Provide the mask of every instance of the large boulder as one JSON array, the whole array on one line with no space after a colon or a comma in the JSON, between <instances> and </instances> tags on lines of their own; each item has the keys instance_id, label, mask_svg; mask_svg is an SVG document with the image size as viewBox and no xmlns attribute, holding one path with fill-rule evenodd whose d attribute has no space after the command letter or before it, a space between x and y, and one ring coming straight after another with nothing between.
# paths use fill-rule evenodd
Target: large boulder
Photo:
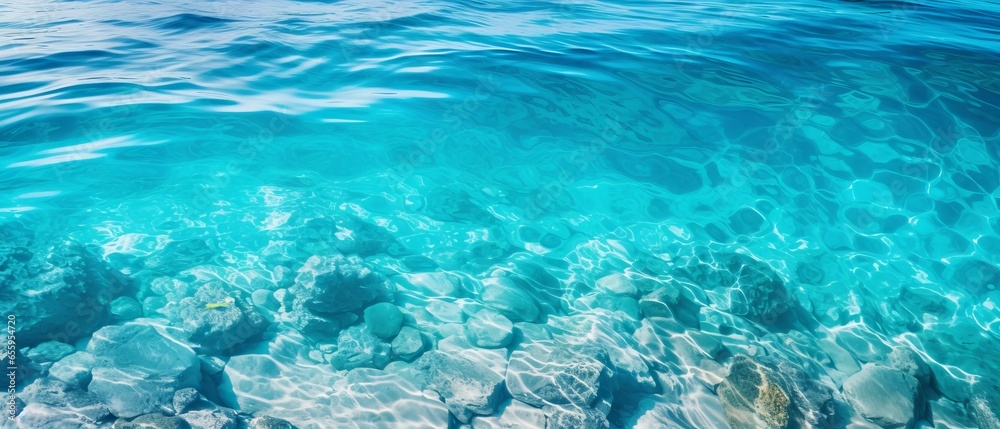
<instances>
[{"instance_id":1,"label":"large boulder","mask_svg":"<svg viewBox=\"0 0 1000 429\"><path fill-rule=\"evenodd\" d=\"M461 422L468 424L474 415L491 415L504 397L504 377L486 366L480 363L456 354L454 355L437 351L426 353L417 363L425 371L428 388L437 391L442 397L450 412Z\"/></svg>"},{"instance_id":2,"label":"large boulder","mask_svg":"<svg viewBox=\"0 0 1000 429\"><path fill-rule=\"evenodd\" d=\"M716 389L730 426L735 429L746 428L826 427L833 424L835 408L832 389L815 381L802 369L789 362L769 357L753 358L743 355L739 355L734 358L728 375Z\"/></svg>"},{"instance_id":3,"label":"large boulder","mask_svg":"<svg viewBox=\"0 0 1000 429\"><path fill-rule=\"evenodd\" d=\"M716 261L712 264L701 263L679 270L678 274L689 279L704 289L716 307L720 310L768 325L783 323L794 316L795 299L789 292L780 277L770 266L763 262L742 254L716 254Z\"/></svg>"},{"instance_id":4,"label":"large boulder","mask_svg":"<svg viewBox=\"0 0 1000 429\"><path fill-rule=\"evenodd\" d=\"M916 378L900 370L875 364L866 364L861 371L846 379L843 384L843 396L857 413L866 419L885 428L911 428L918 416L917 405L920 399L919 383Z\"/></svg>"},{"instance_id":5,"label":"large boulder","mask_svg":"<svg viewBox=\"0 0 1000 429\"><path fill-rule=\"evenodd\" d=\"M225 352L245 342L259 337L267 328L268 322L255 308L248 297L240 290L229 290L216 283L206 283L201 286L193 296L183 298L178 305L176 311L169 311L189 335L189 340L198 345L201 352L212 354Z\"/></svg>"},{"instance_id":6,"label":"large boulder","mask_svg":"<svg viewBox=\"0 0 1000 429\"><path fill-rule=\"evenodd\" d=\"M52 340L70 343L93 332L109 319L108 303L118 295L129 291L132 285L126 277L110 268L94 253L80 244L70 240L62 240L51 243L37 243L33 234L18 224L9 223L0 225L0 297L0 314L17 316L18 346L25 347Z\"/></svg>"},{"instance_id":7,"label":"large boulder","mask_svg":"<svg viewBox=\"0 0 1000 429\"><path fill-rule=\"evenodd\" d=\"M389 281L382 275L369 269L359 257L336 255L331 257L321 256L311 256L300 270L290 291L294 296L293 311L308 311L318 315L329 316L347 312L356 312L374 303L391 301L395 290Z\"/></svg>"},{"instance_id":8,"label":"large boulder","mask_svg":"<svg viewBox=\"0 0 1000 429\"><path fill-rule=\"evenodd\" d=\"M153 326L135 323L119 326L107 326L95 332L86 350L95 358L89 390L117 416L128 418L156 412L173 413L172 405L175 391L184 388L197 388L201 380L200 361L191 348L161 333Z\"/></svg>"},{"instance_id":9,"label":"large boulder","mask_svg":"<svg viewBox=\"0 0 1000 429\"><path fill-rule=\"evenodd\" d=\"M18 416L17 421L17 427L34 429L39 428L93 428L102 422L110 418L111 414L106 406L101 403L96 396L91 392L75 388L57 380L42 378L25 387L19 397L27 404Z\"/></svg>"},{"instance_id":10,"label":"large boulder","mask_svg":"<svg viewBox=\"0 0 1000 429\"><path fill-rule=\"evenodd\" d=\"M527 345L511 354L506 376L506 386L514 399L539 407L549 404L558 405L573 405L587 408L595 406L602 400L608 400L616 389L614 368L606 351L599 347L560 344L553 341L538 341Z\"/></svg>"},{"instance_id":11,"label":"large boulder","mask_svg":"<svg viewBox=\"0 0 1000 429\"><path fill-rule=\"evenodd\" d=\"M476 313L467 321L466 328L466 334L470 342L478 347L487 348L496 348L505 347L510 343L513 336L513 323L503 315L489 310L481 310Z\"/></svg>"}]
</instances>

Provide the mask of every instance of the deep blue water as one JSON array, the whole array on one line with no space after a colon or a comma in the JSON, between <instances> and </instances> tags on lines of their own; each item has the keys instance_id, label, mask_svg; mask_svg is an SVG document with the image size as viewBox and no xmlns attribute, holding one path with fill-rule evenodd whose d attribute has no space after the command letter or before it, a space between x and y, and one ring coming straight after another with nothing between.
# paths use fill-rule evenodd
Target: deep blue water
<instances>
[{"instance_id":1,"label":"deep blue water","mask_svg":"<svg viewBox=\"0 0 1000 429\"><path fill-rule=\"evenodd\" d=\"M1000 428L1000 140L1000 4L981 1L676 2L672 1L181 1L13 1L0 7L0 309L18 319L17 419L2 427L45 428L111 427L136 417L220 429L266 415L286 419L300 428L541 427L557 428L879 427ZM202 399L182 408L173 400L194 388Z\"/></svg>"}]
</instances>

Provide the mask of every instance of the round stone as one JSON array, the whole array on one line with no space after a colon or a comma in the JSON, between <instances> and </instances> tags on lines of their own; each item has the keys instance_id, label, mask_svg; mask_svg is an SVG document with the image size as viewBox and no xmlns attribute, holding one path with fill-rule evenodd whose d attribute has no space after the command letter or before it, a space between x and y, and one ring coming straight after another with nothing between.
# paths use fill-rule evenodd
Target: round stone
<instances>
[{"instance_id":1,"label":"round stone","mask_svg":"<svg viewBox=\"0 0 1000 429\"><path fill-rule=\"evenodd\" d=\"M390 303L379 303L365 308L364 315L364 319L371 333L380 338L388 340L396 336L399 332L402 326L403 320L403 316L400 310L394 305Z\"/></svg>"}]
</instances>

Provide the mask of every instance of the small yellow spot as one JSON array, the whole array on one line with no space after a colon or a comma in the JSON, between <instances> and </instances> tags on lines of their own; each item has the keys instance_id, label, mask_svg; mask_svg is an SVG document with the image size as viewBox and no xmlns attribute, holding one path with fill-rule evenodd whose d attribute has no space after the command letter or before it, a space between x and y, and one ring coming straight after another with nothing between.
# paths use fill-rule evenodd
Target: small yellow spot
<instances>
[{"instance_id":1,"label":"small yellow spot","mask_svg":"<svg viewBox=\"0 0 1000 429\"><path fill-rule=\"evenodd\" d=\"M228 297L223 301L212 303L207 303L205 306L206 309L213 309L224 308L230 306L234 301L233 297Z\"/></svg>"}]
</instances>

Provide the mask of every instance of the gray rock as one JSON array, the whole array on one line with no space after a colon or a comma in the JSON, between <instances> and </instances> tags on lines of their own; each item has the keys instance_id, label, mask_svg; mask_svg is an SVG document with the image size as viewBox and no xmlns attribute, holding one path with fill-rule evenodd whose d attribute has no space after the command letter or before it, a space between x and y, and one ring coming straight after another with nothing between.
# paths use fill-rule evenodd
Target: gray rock
<instances>
[{"instance_id":1,"label":"gray rock","mask_svg":"<svg viewBox=\"0 0 1000 429\"><path fill-rule=\"evenodd\" d=\"M115 422L113 429L192 429L190 425L184 420L177 416L170 416L159 413L153 413L140 416L130 421L124 419L120 419Z\"/></svg>"},{"instance_id":2,"label":"gray rock","mask_svg":"<svg viewBox=\"0 0 1000 429\"><path fill-rule=\"evenodd\" d=\"M419 331L412 327L406 326L401 328L399 334L395 337L391 343L392 354L406 361L411 361L421 355L426 346L423 337Z\"/></svg>"},{"instance_id":3,"label":"gray rock","mask_svg":"<svg viewBox=\"0 0 1000 429\"><path fill-rule=\"evenodd\" d=\"M208 283L201 286L194 296L183 298L175 308L164 308L165 313L180 324L190 336L190 340L199 345L202 351L208 353L218 353L230 350L234 347L256 338L266 331L268 324L264 318L253 306L241 291L227 289L216 283Z\"/></svg>"},{"instance_id":4,"label":"gray rock","mask_svg":"<svg viewBox=\"0 0 1000 429\"><path fill-rule=\"evenodd\" d=\"M386 278L380 274L369 269L359 257L336 255L331 257L314 256L309 258L296 277L295 284L290 290L294 297L295 305L318 314L333 314L360 310L373 303L391 301L394 290Z\"/></svg>"},{"instance_id":5,"label":"gray rock","mask_svg":"<svg viewBox=\"0 0 1000 429\"><path fill-rule=\"evenodd\" d=\"M601 348L584 346L572 346L551 341L538 341L527 345L511 354L506 376L507 388L514 399L539 407L549 404L562 405L572 404L581 407L591 407L601 399L609 397L616 388L614 384L615 376L607 352Z\"/></svg>"},{"instance_id":6,"label":"gray rock","mask_svg":"<svg viewBox=\"0 0 1000 429\"><path fill-rule=\"evenodd\" d=\"M513 334L513 324L509 319L498 313L488 310L480 310L467 321L466 328L466 333L470 342L478 347L487 348L497 348L506 347L511 341Z\"/></svg>"},{"instance_id":7,"label":"gray rock","mask_svg":"<svg viewBox=\"0 0 1000 429\"><path fill-rule=\"evenodd\" d=\"M275 312L280 306L280 304L274 296L273 291L266 289L258 289L252 293L252 300L255 305Z\"/></svg>"},{"instance_id":8,"label":"gray rock","mask_svg":"<svg viewBox=\"0 0 1000 429\"><path fill-rule=\"evenodd\" d=\"M72 346L61 342L53 341L48 341L31 348L25 348L21 352L33 362L38 364L53 363L73 353L76 349Z\"/></svg>"},{"instance_id":9,"label":"gray rock","mask_svg":"<svg viewBox=\"0 0 1000 429\"><path fill-rule=\"evenodd\" d=\"M529 428L546 428L546 416L542 409L511 399L500 406L492 416L477 416L472 419L472 425L473 429L506 429Z\"/></svg>"},{"instance_id":10,"label":"gray rock","mask_svg":"<svg viewBox=\"0 0 1000 429\"><path fill-rule=\"evenodd\" d=\"M173 398L175 390L189 387L196 388L201 381L200 362L192 349L185 345L160 333L152 326L132 323L121 326L107 326L96 332L90 342L87 349L95 358L92 380L88 389L117 416L129 418L160 411L172 412Z\"/></svg>"},{"instance_id":11,"label":"gray rock","mask_svg":"<svg viewBox=\"0 0 1000 429\"><path fill-rule=\"evenodd\" d=\"M47 341L72 342L91 333L108 320L108 302L117 295L125 292L132 287L129 279L106 265L98 256L78 243L66 240L47 243L36 243L32 232L16 223L0 224L0 297L0 314L17 316L18 347L28 347Z\"/></svg>"},{"instance_id":12,"label":"gray rock","mask_svg":"<svg viewBox=\"0 0 1000 429\"><path fill-rule=\"evenodd\" d=\"M35 381L24 388L20 395L21 399L27 404L18 416L18 426L33 429L38 428L89 427L109 417L111 412L90 392L73 388L59 381L43 378Z\"/></svg>"},{"instance_id":13,"label":"gray rock","mask_svg":"<svg viewBox=\"0 0 1000 429\"><path fill-rule=\"evenodd\" d=\"M95 362L94 356L84 351L80 351L69 355L55 363L49 370L49 375L52 377L62 381L68 385L75 388L82 389L88 385L91 379L91 372Z\"/></svg>"},{"instance_id":14,"label":"gray rock","mask_svg":"<svg viewBox=\"0 0 1000 429\"><path fill-rule=\"evenodd\" d=\"M843 396L859 415L872 422L886 428L911 427L917 417L916 403L919 399L919 383L916 378L900 370L873 364L865 364L859 373L853 375L843 382Z\"/></svg>"},{"instance_id":15,"label":"gray rock","mask_svg":"<svg viewBox=\"0 0 1000 429\"><path fill-rule=\"evenodd\" d=\"M332 354L331 362L337 370L348 370L365 367L370 368L383 368L389 363L391 349L390 345L374 335L362 325L354 325L341 332L338 338L337 351Z\"/></svg>"},{"instance_id":16,"label":"gray rock","mask_svg":"<svg viewBox=\"0 0 1000 429\"><path fill-rule=\"evenodd\" d=\"M742 254L715 254L717 265L697 264L679 270L678 274L689 279L706 290L716 306L721 310L768 325L781 322L786 318L794 316L793 308L795 303L795 297L789 293L780 277L770 266L763 262Z\"/></svg>"},{"instance_id":17,"label":"gray rock","mask_svg":"<svg viewBox=\"0 0 1000 429\"><path fill-rule=\"evenodd\" d=\"M981 429L1000 429L1000 395L1000 388L988 384L981 381L972 385L969 390L969 399L966 405L966 409L970 418Z\"/></svg>"},{"instance_id":18,"label":"gray rock","mask_svg":"<svg viewBox=\"0 0 1000 429\"><path fill-rule=\"evenodd\" d=\"M401 311L392 303L382 302L370 306L364 310L364 320L370 331L376 336L385 340L389 340L398 334L403 322L403 316Z\"/></svg>"},{"instance_id":19,"label":"gray rock","mask_svg":"<svg viewBox=\"0 0 1000 429\"><path fill-rule=\"evenodd\" d=\"M184 388L178 390L174 393L173 402L172 401L174 413L184 413L192 405L200 399L200 393L195 388Z\"/></svg>"},{"instance_id":20,"label":"gray rock","mask_svg":"<svg viewBox=\"0 0 1000 429\"><path fill-rule=\"evenodd\" d=\"M922 383L920 384L924 386L929 384L932 376L932 372L928 364L913 349L903 346L894 347L888 358L888 365L912 376Z\"/></svg>"},{"instance_id":21,"label":"gray rock","mask_svg":"<svg viewBox=\"0 0 1000 429\"><path fill-rule=\"evenodd\" d=\"M481 296L484 304L493 308L515 322L533 322L538 318L540 311L534 298L522 289L511 279L507 277L498 277L483 279Z\"/></svg>"},{"instance_id":22,"label":"gray rock","mask_svg":"<svg viewBox=\"0 0 1000 429\"><path fill-rule=\"evenodd\" d=\"M461 356L432 351L422 356L418 364L426 373L427 387L438 392L442 396L449 411L461 422L468 424L474 415L488 415L493 413L504 396L504 377L487 367Z\"/></svg>"},{"instance_id":23,"label":"gray rock","mask_svg":"<svg viewBox=\"0 0 1000 429\"><path fill-rule=\"evenodd\" d=\"M296 427L286 420L268 416L258 416L249 421L248 429L296 429Z\"/></svg>"},{"instance_id":24,"label":"gray rock","mask_svg":"<svg viewBox=\"0 0 1000 429\"><path fill-rule=\"evenodd\" d=\"M188 423L192 429L238 429L239 423L236 413L232 410L225 408L217 408L207 410L201 410L189 411L178 416Z\"/></svg>"},{"instance_id":25,"label":"gray rock","mask_svg":"<svg viewBox=\"0 0 1000 429\"><path fill-rule=\"evenodd\" d=\"M672 307L678 304L680 299L680 289L672 283L666 283L661 287L643 296L639 301L639 306L644 317L657 317L674 318L674 311Z\"/></svg>"},{"instance_id":26,"label":"gray rock","mask_svg":"<svg viewBox=\"0 0 1000 429\"><path fill-rule=\"evenodd\" d=\"M573 308L584 312L594 309L603 309L611 311L619 311L634 319L638 320L641 314L639 305L637 300L629 296L624 296L605 293L600 293L593 295L586 295L574 301L572 305Z\"/></svg>"},{"instance_id":27,"label":"gray rock","mask_svg":"<svg viewBox=\"0 0 1000 429\"><path fill-rule=\"evenodd\" d=\"M610 425L605 414L595 409L572 406L547 405L542 409L547 418L547 423L546 428L553 429L608 429Z\"/></svg>"},{"instance_id":28,"label":"gray rock","mask_svg":"<svg viewBox=\"0 0 1000 429\"><path fill-rule=\"evenodd\" d=\"M596 281L596 285L598 289L602 289L614 294L630 296L636 296L639 292L632 280L624 274L620 273L615 273L601 278Z\"/></svg>"},{"instance_id":29,"label":"gray rock","mask_svg":"<svg viewBox=\"0 0 1000 429\"><path fill-rule=\"evenodd\" d=\"M139 302L132 298L123 296L116 299L110 303L110 312L112 317L112 321L116 322L120 322L137 319L143 316L142 306Z\"/></svg>"}]
</instances>

